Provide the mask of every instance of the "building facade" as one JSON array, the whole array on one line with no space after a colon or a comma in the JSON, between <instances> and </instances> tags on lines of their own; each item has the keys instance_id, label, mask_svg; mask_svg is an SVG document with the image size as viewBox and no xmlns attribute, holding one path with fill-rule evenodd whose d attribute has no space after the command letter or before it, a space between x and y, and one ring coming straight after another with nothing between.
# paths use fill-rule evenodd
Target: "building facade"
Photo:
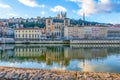
<instances>
[{"instance_id":1,"label":"building facade","mask_svg":"<svg viewBox=\"0 0 120 80\"><path fill-rule=\"evenodd\" d=\"M87 39L91 39L93 34L92 32L92 28L94 27L85 26L84 28L83 35L84 33L84 38Z\"/></svg>"},{"instance_id":2,"label":"building facade","mask_svg":"<svg viewBox=\"0 0 120 80\"><path fill-rule=\"evenodd\" d=\"M75 26L71 26L67 27L67 25L64 29L64 38L66 39L70 39L68 40L73 39L71 40L76 39L103 39L107 38L107 28L106 27L102 27L90 26L81 27Z\"/></svg>"},{"instance_id":3,"label":"building facade","mask_svg":"<svg viewBox=\"0 0 120 80\"><path fill-rule=\"evenodd\" d=\"M107 30L107 38L110 39L120 39L120 27L109 27Z\"/></svg>"},{"instance_id":4,"label":"building facade","mask_svg":"<svg viewBox=\"0 0 120 80\"><path fill-rule=\"evenodd\" d=\"M14 34L15 40L26 41L40 40L41 39L42 31L40 28L17 28L14 30L15 36Z\"/></svg>"},{"instance_id":5,"label":"building facade","mask_svg":"<svg viewBox=\"0 0 120 80\"><path fill-rule=\"evenodd\" d=\"M84 27L80 27L76 26L72 27L74 26L69 26L68 28L67 25L64 29L64 38L67 39L83 39L84 37L83 30L84 32Z\"/></svg>"},{"instance_id":6,"label":"building facade","mask_svg":"<svg viewBox=\"0 0 120 80\"><path fill-rule=\"evenodd\" d=\"M107 31L107 27L99 27L99 35L98 39L106 39L107 37L107 33L108 35Z\"/></svg>"},{"instance_id":7,"label":"building facade","mask_svg":"<svg viewBox=\"0 0 120 80\"><path fill-rule=\"evenodd\" d=\"M87 39L103 39L107 38L107 27L103 27L95 26L85 26L84 29L84 38Z\"/></svg>"},{"instance_id":8,"label":"building facade","mask_svg":"<svg viewBox=\"0 0 120 80\"><path fill-rule=\"evenodd\" d=\"M70 20L67 18L62 19L54 18L47 18L46 21L46 34L48 38L55 39L60 39L64 37L64 27L70 25Z\"/></svg>"},{"instance_id":9,"label":"building facade","mask_svg":"<svg viewBox=\"0 0 120 80\"><path fill-rule=\"evenodd\" d=\"M0 37L2 37L2 27L0 25Z\"/></svg>"}]
</instances>

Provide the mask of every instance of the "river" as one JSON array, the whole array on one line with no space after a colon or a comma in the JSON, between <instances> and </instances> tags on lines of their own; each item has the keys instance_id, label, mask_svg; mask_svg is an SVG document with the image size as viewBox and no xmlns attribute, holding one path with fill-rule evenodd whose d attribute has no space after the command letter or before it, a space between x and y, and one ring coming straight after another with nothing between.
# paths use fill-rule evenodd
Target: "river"
<instances>
[{"instance_id":1,"label":"river","mask_svg":"<svg viewBox=\"0 0 120 80\"><path fill-rule=\"evenodd\" d=\"M108 47L103 46L97 47L82 47L78 45L72 45L54 44L1 44L0 47L0 66L16 67L29 68L47 69L53 70L64 70L81 71L98 72L111 72L120 73L120 48L119 46L115 47L114 46L110 47L106 46Z\"/></svg>"}]
</instances>

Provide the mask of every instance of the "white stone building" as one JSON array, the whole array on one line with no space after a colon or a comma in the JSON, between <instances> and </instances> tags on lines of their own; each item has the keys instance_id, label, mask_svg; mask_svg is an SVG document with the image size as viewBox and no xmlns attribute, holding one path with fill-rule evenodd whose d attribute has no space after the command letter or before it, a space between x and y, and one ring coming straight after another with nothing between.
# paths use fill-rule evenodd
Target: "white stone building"
<instances>
[{"instance_id":1,"label":"white stone building","mask_svg":"<svg viewBox=\"0 0 120 80\"><path fill-rule=\"evenodd\" d=\"M107 30L107 38L110 39L120 39L120 27L108 27Z\"/></svg>"},{"instance_id":2,"label":"white stone building","mask_svg":"<svg viewBox=\"0 0 120 80\"><path fill-rule=\"evenodd\" d=\"M64 38L67 39L105 39L107 36L107 28L106 27L102 27L90 26L81 27L75 26L68 26L70 27L65 27L64 30Z\"/></svg>"},{"instance_id":3,"label":"white stone building","mask_svg":"<svg viewBox=\"0 0 120 80\"><path fill-rule=\"evenodd\" d=\"M16 28L14 32L15 34L15 40L25 41L29 41L40 40L41 39L42 31L40 28Z\"/></svg>"},{"instance_id":4,"label":"white stone building","mask_svg":"<svg viewBox=\"0 0 120 80\"><path fill-rule=\"evenodd\" d=\"M80 27L76 26L72 27L74 26L69 26L68 28L67 25L64 29L64 38L67 39L83 39L84 37L84 32L83 34L84 28L85 27Z\"/></svg>"}]
</instances>

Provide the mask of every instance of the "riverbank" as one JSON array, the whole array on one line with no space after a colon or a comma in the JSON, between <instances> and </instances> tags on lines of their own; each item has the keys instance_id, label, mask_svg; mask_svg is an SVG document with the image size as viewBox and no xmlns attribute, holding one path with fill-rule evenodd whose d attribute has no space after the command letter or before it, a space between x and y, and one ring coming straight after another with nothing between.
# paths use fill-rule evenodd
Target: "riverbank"
<instances>
[{"instance_id":1,"label":"riverbank","mask_svg":"<svg viewBox=\"0 0 120 80\"><path fill-rule=\"evenodd\" d=\"M97 72L99 73L93 72L88 72L74 71L70 71L54 70L42 70L38 69L22 68L6 67L0 67L0 80L120 80L120 74L116 73L109 73Z\"/></svg>"},{"instance_id":2,"label":"riverbank","mask_svg":"<svg viewBox=\"0 0 120 80\"><path fill-rule=\"evenodd\" d=\"M27 42L23 41L15 41L15 43L20 43L18 44L22 43L26 43L30 44L34 43L43 44L120 44L120 40L57 40L59 41L53 40L49 40L45 41L47 40L43 40L41 41L25 41Z\"/></svg>"},{"instance_id":3,"label":"riverbank","mask_svg":"<svg viewBox=\"0 0 120 80\"><path fill-rule=\"evenodd\" d=\"M9 43L14 44L120 44L120 40L112 40L108 39L104 40L41 40L33 41L27 40L29 41L23 40L24 41L15 40L10 38L6 38L4 39L0 39L0 44L11 44Z\"/></svg>"}]
</instances>

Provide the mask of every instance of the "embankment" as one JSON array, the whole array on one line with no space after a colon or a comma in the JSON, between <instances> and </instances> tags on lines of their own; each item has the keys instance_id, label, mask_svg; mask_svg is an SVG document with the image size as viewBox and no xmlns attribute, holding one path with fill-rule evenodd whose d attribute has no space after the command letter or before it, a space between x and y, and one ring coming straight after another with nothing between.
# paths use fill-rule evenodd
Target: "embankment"
<instances>
[{"instance_id":1,"label":"embankment","mask_svg":"<svg viewBox=\"0 0 120 80\"><path fill-rule=\"evenodd\" d=\"M6 67L0 67L0 80L120 80L120 74L116 73L111 73L97 72L99 73L93 72L87 72L75 71L71 71L55 70L46 70L34 69L22 68Z\"/></svg>"}]
</instances>

